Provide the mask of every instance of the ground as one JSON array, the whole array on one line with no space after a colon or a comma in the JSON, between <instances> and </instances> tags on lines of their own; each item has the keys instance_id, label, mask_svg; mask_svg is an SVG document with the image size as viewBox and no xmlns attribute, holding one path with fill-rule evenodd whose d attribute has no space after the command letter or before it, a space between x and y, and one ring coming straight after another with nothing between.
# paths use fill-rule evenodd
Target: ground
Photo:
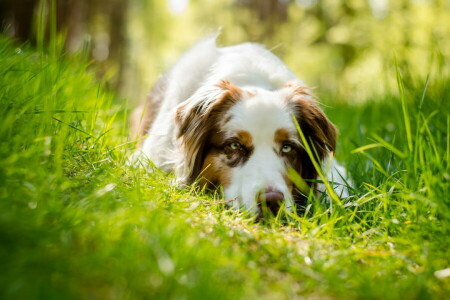
<instances>
[{"instance_id":1,"label":"ground","mask_svg":"<svg viewBox=\"0 0 450 300\"><path fill-rule=\"evenodd\" d=\"M147 298L225 299L250 298L284 299L288 298L351 299L444 299L450 295L450 278L439 271L449 268L449 190L450 122L449 115L450 79L440 74L408 81L398 72L398 90L388 95L366 100L356 106L319 92L327 114L340 130L337 158L346 165L354 181L353 196L350 200L327 203L311 197L302 214L283 216L258 223L245 214L226 209L219 195L206 195L193 188L181 189L172 184L173 176L156 171L152 174L127 166L125 162L136 144L127 137L127 105L125 100L105 90L88 69L88 64L82 57L53 52L47 54L16 45L2 37L0 41L0 262L0 294L2 299L96 298L100 299Z\"/></svg>"}]
</instances>

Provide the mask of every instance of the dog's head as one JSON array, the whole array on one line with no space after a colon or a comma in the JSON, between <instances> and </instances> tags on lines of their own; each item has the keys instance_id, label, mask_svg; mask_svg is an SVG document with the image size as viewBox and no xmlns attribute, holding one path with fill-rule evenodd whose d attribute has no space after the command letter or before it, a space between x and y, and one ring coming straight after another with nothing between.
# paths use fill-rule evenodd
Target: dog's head
<instances>
[{"instance_id":1,"label":"dog's head","mask_svg":"<svg viewBox=\"0 0 450 300\"><path fill-rule=\"evenodd\" d=\"M241 89L225 81L215 85L201 88L190 98L177 107L176 114L177 134L182 152L182 161L179 165L178 174L188 184L199 178L201 184L212 188L223 186L226 200L231 200L232 206L243 207L260 214L262 206L267 206L275 214L284 200L288 209L292 208L292 203L301 197L301 193L294 185L288 175L289 170L295 170L312 188L315 184L307 181L317 179L317 173L304 147L293 119L295 117L305 137L315 154L317 161L321 162L330 151L334 151L336 142L336 129L323 112L315 103L309 89L298 84L289 84L278 90L272 91L261 89Z\"/></svg>"}]
</instances>

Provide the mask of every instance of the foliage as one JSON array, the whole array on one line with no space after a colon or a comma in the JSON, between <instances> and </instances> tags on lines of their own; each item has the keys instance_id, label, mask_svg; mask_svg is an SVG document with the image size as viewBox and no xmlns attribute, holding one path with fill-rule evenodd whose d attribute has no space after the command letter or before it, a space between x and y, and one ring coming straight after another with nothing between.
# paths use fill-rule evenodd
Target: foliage
<instances>
[{"instance_id":1,"label":"foliage","mask_svg":"<svg viewBox=\"0 0 450 300\"><path fill-rule=\"evenodd\" d=\"M36 21L43 18L40 27L47 27L47 31L57 31L66 35L65 49L70 52L87 48L99 77L135 103L143 98L158 75L168 69L181 53L199 39L220 29L219 45L227 45L249 41L262 43L279 55L296 74L311 86L316 86L335 94L335 98L355 102L360 102L377 95L396 92L395 63L408 81L417 76L411 74L427 75L433 73L449 76L450 38L450 2L443 0L353 0L347 1L325 0L229 0L215 1L181 0L3 0L0 4L0 26L4 26L9 34L22 40L36 42L35 35L43 30L32 26L33 14ZM54 12L57 16L57 22L52 18Z\"/></svg>"},{"instance_id":2,"label":"foliage","mask_svg":"<svg viewBox=\"0 0 450 300\"><path fill-rule=\"evenodd\" d=\"M422 1L400 0L372 1L355 0L349 1L323 0L242 0L204 1L191 0L185 11L175 15L163 6L149 5L137 6L132 4L131 13L135 18L133 25L129 27L130 45L134 50L130 52L130 65L136 65L138 72L129 80L135 83L145 79L140 95L128 94L137 97L143 95L159 73L164 72L176 59L183 49L187 49L197 40L220 29L219 44L225 46L248 41L262 43L280 57L301 78L310 85L334 93L336 98L359 103L371 97L397 93L395 61L405 77L410 76L407 81L425 79L410 74L419 74L424 77L428 74L434 73L449 76L450 24L450 3L446 1ZM158 26L150 26L149 20L158 20ZM140 3L159 3L159 1L140 1ZM138 90L132 87L131 92Z\"/></svg>"},{"instance_id":3,"label":"foliage","mask_svg":"<svg viewBox=\"0 0 450 300\"><path fill-rule=\"evenodd\" d=\"M389 95L355 106L333 100L326 93L321 97L332 107L325 110L341 131L338 158L347 165L355 183L354 197L340 206L330 207L325 203L311 201L304 215L270 219L265 223L256 223L244 214L225 209L219 197L174 187L171 174L131 169L124 163L134 144L127 140L126 102L105 90L89 71L85 56L65 56L61 44L55 43L51 52L36 52L26 47L17 47L4 37L0 37L0 258L0 295L2 299L121 298L193 298L197 299L276 298L307 297L312 298L399 299L446 298L450 290L449 278L436 271L448 268L449 228L449 112L450 80L440 76L430 77L426 83L409 82L398 69L399 96Z\"/></svg>"}]
</instances>

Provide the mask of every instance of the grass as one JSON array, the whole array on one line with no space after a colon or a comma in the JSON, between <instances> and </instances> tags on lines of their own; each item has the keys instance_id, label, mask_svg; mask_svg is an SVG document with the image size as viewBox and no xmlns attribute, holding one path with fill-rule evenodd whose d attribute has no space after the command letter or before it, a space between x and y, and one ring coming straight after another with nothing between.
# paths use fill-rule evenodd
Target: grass
<instances>
[{"instance_id":1,"label":"grass","mask_svg":"<svg viewBox=\"0 0 450 300\"><path fill-rule=\"evenodd\" d=\"M181 190L172 185L173 175L157 172L152 174L128 168L124 162L134 147L127 139L127 102L106 91L88 70L89 65L83 55L69 57L55 47L48 55L25 47L19 47L4 37L0 37L0 284L1 299L128 299L143 298L230 299L247 298L444 299L450 295L450 278L440 276L438 271L450 267L448 251L450 244L449 224L450 78L437 75L424 82L405 82L399 72L399 96L390 95L358 105L323 100L333 107L326 110L340 130L338 159L347 165L355 183L354 197L332 207L311 199L304 215L283 220L272 219L265 223L255 223L243 214L225 209L219 197L198 193L194 190Z\"/></svg>"}]
</instances>

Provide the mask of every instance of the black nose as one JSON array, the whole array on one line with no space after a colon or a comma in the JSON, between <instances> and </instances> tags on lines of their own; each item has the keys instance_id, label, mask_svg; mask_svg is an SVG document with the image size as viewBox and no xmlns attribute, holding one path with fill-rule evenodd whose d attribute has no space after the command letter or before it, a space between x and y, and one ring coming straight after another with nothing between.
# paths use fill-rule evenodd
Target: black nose
<instances>
[{"instance_id":1,"label":"black nose","mask_svg":"<svg viewBox=\"0 0 450 300\"><path fill-rule=\"evenodd\" d=\"M268 209L275 215L277 214L280 208L281 204L284 199L284 194L280 191L278 189L271 187L269 187L259 193L258 198L258 204L263 211L266 207Z\"/></svg>"}]
</instances>

